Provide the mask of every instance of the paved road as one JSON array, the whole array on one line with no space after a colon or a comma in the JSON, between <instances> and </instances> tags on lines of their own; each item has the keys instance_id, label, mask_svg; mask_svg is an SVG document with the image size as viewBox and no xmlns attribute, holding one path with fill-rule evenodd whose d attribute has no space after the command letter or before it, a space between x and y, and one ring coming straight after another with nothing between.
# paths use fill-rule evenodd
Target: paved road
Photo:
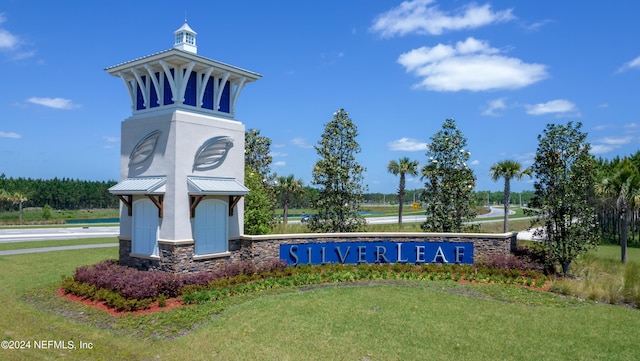
<instances>
[{"instance_id":1,"label":"paved road","mask_svg":"<svg viewBox=\"0 0 640 361\"><path fill-rule=\"evenodd\" d=\"M119 226L108 226L104 227L96 226L91 227L79 227L57 228L26 228L0 229L0 243L17 242L26 242L33 241L54 240L80 239L89 238L100 238L117 237L119 233Z\"/></svg>"},{"instance_id":2,"label":"paved road","mask_svg":"<svg viewBox=\"0 0 640 361\"><path fill-rule=\"evenodd\" d=\"M65 246L49 247L35 248L3 251L0 251L0 256L12 255L33 253L37 253L57 251L74 250L78 249L101 248L116 247L119 245L116 243L108 243L106 244L95 244L79 245Z\"/></svg>"},{"instance_id":3,"label":"paved road","mask_svg":"<svg viewBox=\"0 0 640 361\"><path fill-rule=\"evenodd\" d=\"M477 216L477 218L502 217L503 217L505 212L504 211L504 207L500 207L492 206L490 208L490 212L488 213ZM515 211L514 211L510 209L509 211L509 215L511 215L515 214Z\"/></svg>"},{"instance_id":4,"label":"paved road","mask_svg":"<svg viewBox=\"0 0 640 361\"><path fill-rule=\"evenodd\" d=\"M104 238L117 237L119 233L119 227L109 226L106 227L94 226L92 227L77 227L55 228L28 228L0 229L0 243L27 242L35 242L49 240L63 240L93 238ZM117 247L118 243L105 243L103 244L93 244L35 248L3 251L0 251L0 256L57 251L76 249L96 248Z\"/></svg>"}]
</instances>

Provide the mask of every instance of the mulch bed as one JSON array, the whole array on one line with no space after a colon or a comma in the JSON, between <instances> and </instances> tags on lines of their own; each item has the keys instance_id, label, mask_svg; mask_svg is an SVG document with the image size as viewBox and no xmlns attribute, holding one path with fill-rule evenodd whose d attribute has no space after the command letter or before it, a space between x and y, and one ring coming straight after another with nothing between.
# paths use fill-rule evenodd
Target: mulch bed
<instances>
[{"instance_id":1,"label":"mulch bed","mask_svg":"<svg viewBox=\"0 0 640 361\"><path fill-rule=\"evenodd\" d=\"M57 292L58 295L72 301L81 303L95 309L104 311L114 316L131 315L141 315L150 314L155 312L166 311L180 307L184 305L180 298L171 298L166 300L166 304L164 307L160 307L157 302L152 303L148 309L133 311L118 311L108 306L102 301L93 300L72 294L65 294L63 289L61 287ZM538 287L519 285L513 285L516 286L523 287L539 291L549 291L549 284L547 283L542 287ZM459 280L458 283L469 284L480 284L477 282L472 282L465 280ZM319 288L317 286L309 288ZM304 286L301 290L305 290ZM357 281L356 284L360 284Z\"/></svg>"},{"instance_id":2,"label":"mulch bed","mask_svg":"<svg viewBox=\"0 0 640 361\"><path fill-rule=\"evenodd\" d=\"M183 301L179 298L173 298L167 299L165 307L160 307L156 301L147 309L135 311L118 311L109 307L102 301L97 301L71 294L65 294L63 289L61 287L57 292L58 295L72 301L81 303L95 309L104 311L114 316L131 315L142 315L162 311L166 311L183 306Z\"/></svg>"}]
</instances>

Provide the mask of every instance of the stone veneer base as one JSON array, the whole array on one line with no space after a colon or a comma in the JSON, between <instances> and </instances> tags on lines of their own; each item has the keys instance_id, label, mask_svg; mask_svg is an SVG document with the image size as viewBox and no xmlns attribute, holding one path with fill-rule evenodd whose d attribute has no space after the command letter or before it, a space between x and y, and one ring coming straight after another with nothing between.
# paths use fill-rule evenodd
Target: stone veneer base
<instances>
[{"instance_id":1,"label":"stone veneer base","mask_svg":"<svg viewBox=\"0 0 640 361\"><path fill-rule=\"evenodd\" d=\"M249 236L243 236L229 240L229 251L220 255L194 255L194 241L183 241L173 242L164 240L158 243L159 253L158 258L138 257L131 254L131 240L127 238L119 238L119 263L125 265L144 270L160 270L175 273L186 273L210 270L238 261L252 261L257 265L270 260L279 259L279 249L281 244L294 244L336 242L368 242L385 241L409 243L414 242L474 242L474 258L510 254L515 248L517 244L517 233L490 234L470 233L324 233L320 234L292 234Z\"/></svg>"}]
</instances>

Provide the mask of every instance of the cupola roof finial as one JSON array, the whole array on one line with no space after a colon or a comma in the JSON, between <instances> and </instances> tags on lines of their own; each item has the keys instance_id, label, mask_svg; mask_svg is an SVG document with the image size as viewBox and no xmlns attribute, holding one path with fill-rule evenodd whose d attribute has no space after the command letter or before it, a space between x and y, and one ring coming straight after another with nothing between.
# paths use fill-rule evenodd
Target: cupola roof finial
<instances>
[{"instance_id":1,"label":"cupola roof finial","mask_svg":"<svg viewBox=\"0 0 640 361\"><path fill-rule=\"evenodd\" d=\"M196 38L197 33L187 24L186 13L185 11L185 21L183 25L179 29L174 32L175 38L174 48L185 51L193 53L197 53Z\"/></svg>"}]
</instances>

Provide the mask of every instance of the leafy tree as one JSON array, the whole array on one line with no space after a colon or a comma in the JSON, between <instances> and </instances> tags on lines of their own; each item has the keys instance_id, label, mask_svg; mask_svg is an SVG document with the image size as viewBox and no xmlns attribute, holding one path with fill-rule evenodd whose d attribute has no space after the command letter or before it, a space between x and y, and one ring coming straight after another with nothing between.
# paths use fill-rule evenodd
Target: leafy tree
<instances>
[{"instance_id":1,"label":"leafy tree","mask_svg":"<svg viewBox=\"0 0 640 361\"><path fill-rule=\"evenodd\" d=\"M42 218L45 220L49 220L51 217L52 207L47 204L45 204L42 209Z\"/></svg>"},{"instance_id":2,"label":"leafy tree","mask_svg":"<svg viewBox=\"0 0 640 361\"><path fill-rule=\"evenodd\" d=\"M531 176L531 171L528 169L522 170L522 166L519 162L512 160L505 160L493 164L490 168L490 174L493 181L497 181L501 178L504 178L504 224L503 229L505 233L508 232L508 227L511 197L510 183L511 179L521 180L526 175Z\"/></svg>"},{"instance_id":3,"label":"leafy tree","mask_svg":"<svg viewBox=\"0 0 640 361\"><path fill-rule=\"evenodd\" d=\"M466 149L467 143L466 139L456 125L454 119L446 119L441 129L432 136L426 155L428 159L427 164L422 169L422 177L425 181L425 190L422 194L422 200L426 203L427 213L427 218L421 227L425 232L459 232L468 227L464 223L473 219L476 214L473 204L474 198L475 177L472 169L466 165L471 153Z\"/></svg>"},{"instance_id":4,"label":"leafy tree","mask_svg":"<svg viewBox=\"0 0 640 361\"><path fill-rule=\"evenodd\" d=\"M400 175L399 185L398 190L398 222L401 226L402 222L403 208L403 204L405 193L405 174L416 175L418 174L418 168L419 164L418 161L412 161L407 157L403 157L398 161L392 160L388 163L387 170L394 175Z\"/></svg>"},{"instance_id":5,"label":"leafy tree","mask_svg":"<svg viewBox=\"0 0 640 361\"><path fill-rule=\"evenodd\" d=\"M250 191L245 197L244 233L254 235L268 234L270 232L272 223L274 218L274 213L271 201L266 191L263 183L261 174L249 167L245 165L245 185Z\"/></svg>"},{"instance_id":6,"label":"leafy tree","mask_svg":"<svg viewBox=\"0 0 640 361\"><path fill-rule=\"evenodd\" d=\"M271 139L260 135L260 130L250 129L245 132L245 165L256 171L262 178L263 183L267 184L275 178L271 173L270 166L272 162L272 158L270 152Z\"/></svg>"},{"instance_id":7,"label":"leafy tree","mask_svg":"<svg viewBox=\"0 0 640 361\"><path fill-rule=\"evenodd\" d=\"M323 232L350 232L364 229L365 220L359 213L363 197L364 187L362 183L365 168L356 161L356 154L362 150L356 140L358 134L357 128L343 109L339 109L334 115L333 119L325 125L325 130L318 144L315 148L320 158L314 166L312 174L312 183L320 186L318 197L313 200L312 207L317 210L317 215L311 218L308 224L312 230Z\"/></svg>"},{"instance_id":8,"label":"leafy tree","mask_svg":"<svg viewBox=\"0 0 640 361\"><path fill-rule=\"evenodd\" d=\"M597 244L596 231L597 223L593 207L594 187L594 159L589 153L590 145L586 140L587 134L581 131L581 123L574 124L568 121L567 125L548 124L543 134L538 135L539 144L537 149L534 163L531 168L536 180L534 184L534 194L530 206L537 209L537 216L532 225L540 222L544 225L535 231L534 235L542 237L551 265L560 264L564 275L568 274L570 265L580 254L584 253Z\"/></svg>"},{"instance_id":9,"label":"leafy tree","mask_svg":"<svg viewBox=\"0 0 640 361\"><path fill-rule=\"evenodd\" d=\"M277 201L276 196L276 191L274 185L277 175L271 173L270 167L272 160L270 153L271 138L260 135L260 130L250 129L245 132L245 167L254 170L259 176L263 188L272 209L276 208Z\"/></svg>"},{"instance_id":10,"label":"leafy tree","mask_svg":"<svg viewBox=\"0 0 640 361\"><path fill-rule=\"evenodd\" d=\"M283 223L286 225L288 222L288 212L289 206L291 202L291 196L296 195L304 191L303 187L303 183L301 179L295 179L294 175L290 175L285 177L283 176L277 178L276 184L276 188L278 192L282 197L283 209Z\"/></svg>"},{"instance_id":11,"label":"leafy tree","mask_svg":"<svg viewBox=\"0 0 640 361\"><path fill-rule=\"evenodd\" d=\"M620 235L621 255L621 263L627 263L627 250L629 230L630 216L637 210L640 205L640 173L637 167L633 165L630 159L626 158L616 164L612 175L601 180L596 186L597 193L605 198L605 202L609 199L614 199L615 210L619 218L620 224L619 231Z\"/></svg>"}]
</instances>

